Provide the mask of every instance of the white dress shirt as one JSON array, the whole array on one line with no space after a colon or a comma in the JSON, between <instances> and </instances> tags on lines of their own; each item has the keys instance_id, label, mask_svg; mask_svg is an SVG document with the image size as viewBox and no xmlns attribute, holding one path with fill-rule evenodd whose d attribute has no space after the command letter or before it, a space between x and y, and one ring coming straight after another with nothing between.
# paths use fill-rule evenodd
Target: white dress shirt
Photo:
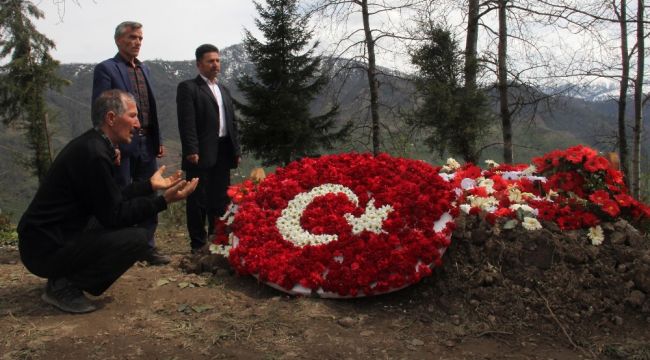
<instances>
[{"instance_id":1,"label":"white dress shirt","mask_svg":"<svg viewBox=\"0 0 650 360\"><path fill-rule=\"evenodd\" d=\"M227 136L227 130L225 122L223 106L223 100L222 95L219 88L217 84L217 79L213 82L201 74L200 75L206 83L212 92L217 102L219 114L219 137L223 137Z\"/></svg>"}]
</instances>

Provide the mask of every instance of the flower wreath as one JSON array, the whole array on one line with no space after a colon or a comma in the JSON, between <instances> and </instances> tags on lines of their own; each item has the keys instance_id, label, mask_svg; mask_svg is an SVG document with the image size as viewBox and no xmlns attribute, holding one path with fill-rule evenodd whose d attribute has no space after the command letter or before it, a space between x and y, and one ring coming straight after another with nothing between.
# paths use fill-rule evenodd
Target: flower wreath
<instances>
[{"instance_id":1,"label":"flower wreath","mask_svg":"<svg viewBox=\"0 0 650 360\"><path fill-rule=\"evenodd\" d=\"M239 203L228 213L232 248L229 252L229 260L238 273L255 275L260 280L283 291L295 294L317 294L324 297L354 297L389 292L408 286L431 274L431 267L441 265L441 256L449 244L454 225L452 221L457 211L452 206L455 196L451 184L438 175L438 169L420 161L396 158L383 154L376 157L368 154L348 154L302 159L278 169L255 187L249 182L242 185L236 196Z\"/></svg>"},{"instance_id":2,"label":"flower wreath","mask_svg":"<svg viewBox=\"0 0 650 360\"><path fill-rule=\"evenodd\" d=\"M555 150L533 160L533 165L518 164L512 165L500 165L491 160L486 161L489 169L483 170L472 164L459 165L454 159L448 159L441 175L449 179L459 194L458 201L460 210L468 214L481 216L494 225L503 219L503 229L511 229L520 223L523 228L532 231L541 229L542 225L539 220L554 222L563 230L589 229L587 235L593 245L600 245L604 240L604 234L600 224L604 221L613 221L619 218L625 219L641 229L647 229L650 221L650 208L629 195L625 186L622 173L614 168L606 158L600 155L593 149L580 145L563 150Z\"/></svg>"}]
</instances>

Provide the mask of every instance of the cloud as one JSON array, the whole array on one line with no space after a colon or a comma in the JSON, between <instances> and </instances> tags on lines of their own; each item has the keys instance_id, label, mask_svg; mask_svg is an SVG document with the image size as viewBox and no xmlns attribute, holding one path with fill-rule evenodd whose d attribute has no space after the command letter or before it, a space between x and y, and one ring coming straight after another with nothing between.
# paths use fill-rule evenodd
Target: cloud
<instances>
[{"instance_id":1,"label":"cloud","mask_svg":"<svg viewBox=\"0 0 650 360\"><path fill-rule=\"evenodd\" d=\"M80 0L76 3L72 0L66 0L64 9L56 5L60 0L43 0L35 4L45 12L46 18L36 21L38 29L56 43L56 50L51 53L58 60L64 63L96 63L112 56L117 52L113 37L115 26L126 19L143 23L144 41L140 55L141 60L159 59L170 60L189 60L193 58L195 48L202 43L211 43L221 48L242 42L244 27L258 35L254 20L257 15L252 1L200 0L183 1L177 0L158 1L154 0Z\"/></svg>"}]
</instances>

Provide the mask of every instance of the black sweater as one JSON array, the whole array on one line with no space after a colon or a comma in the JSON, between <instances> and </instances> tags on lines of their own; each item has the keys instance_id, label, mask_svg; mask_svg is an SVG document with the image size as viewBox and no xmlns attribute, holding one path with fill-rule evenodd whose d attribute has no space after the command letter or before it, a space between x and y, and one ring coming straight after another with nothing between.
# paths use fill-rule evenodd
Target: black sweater
<instances>
[{"instance_id":1,"label":"black sweater","mask_svg":"<svg viewBox=\"0 0 650 360\"><path fill-rule=\"evenodd\" d=\"M95 217L105 228L121 228L131 226L167 208L163 196L152 196L153 190L149 181L134 183L121 190L113 178L116 168L113 162L114 149L109 140L97 130L91 129L73 140L59 153L31 203L21 219L17 228L21 255L44 255L64 245L67 238L85 229L91 217Z\"/></svg>"}]
</instances>

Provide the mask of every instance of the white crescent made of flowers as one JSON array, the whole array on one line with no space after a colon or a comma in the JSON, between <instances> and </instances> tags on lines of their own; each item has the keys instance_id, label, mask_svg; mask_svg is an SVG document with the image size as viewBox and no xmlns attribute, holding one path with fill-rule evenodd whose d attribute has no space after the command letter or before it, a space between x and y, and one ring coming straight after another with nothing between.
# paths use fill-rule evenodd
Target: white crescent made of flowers
<instances>
[{"instance_id":1,"label":"white crescent made of flowers","mask_svg":"<svg viewBox=\"0 0 650 360\"><path fill-rule=\"evenodd\" d=\"M276 225L283 238L301 247L309 245L319 245L338 240L338 235L334 234L313 234L305 230L300 224L300 220L307 207L312 203L315 198L328 194L344 193L357 207L359 202L357 195L351 189L339 184L324 184L314 188L308 192L299 193L290 201L277 220ZM349 213L345 213L343 216L352 227L352 233L357 235L364 231L369 231L378 234L383 232L382 227L383 221L387 219L389 213L393 211L393 207L389 205L385 205L377 209L374 204L374 199L371 198L368 202L365 211L359 218Z\"/></svg>"}]
</instances>

